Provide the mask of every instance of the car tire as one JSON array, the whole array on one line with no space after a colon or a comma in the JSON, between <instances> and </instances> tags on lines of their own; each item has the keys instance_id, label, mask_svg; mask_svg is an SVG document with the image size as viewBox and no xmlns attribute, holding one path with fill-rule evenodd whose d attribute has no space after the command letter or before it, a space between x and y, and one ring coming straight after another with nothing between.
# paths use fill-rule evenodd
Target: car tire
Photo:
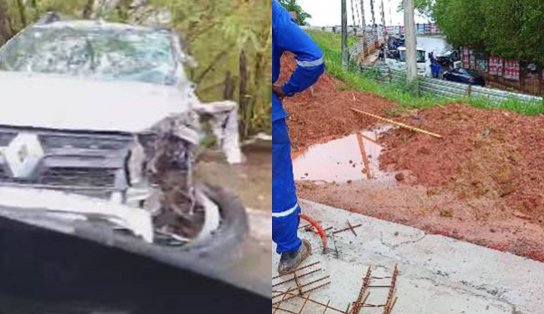
<instances>
[{"instance_id":1,"label":"car tire","mask_svg":"<svg viewBox=\"0 0 544 314\"><path fill-rule=\"evenodd\" d=\"M195 188L199 190L218 206L220 212L221 220L219 228L213 232L212 236L199 240L192 241L180 247L176 246L172 247L146 243L134 237L91 228L79 229L78 233L97 242L151 258L177 267L184 267L193 259L228 259L243 243L249 232L248 218L244 207L239 197L227 189L216 186L196 183Z\"/></svg>"},{"instance_id":2,"label":"car tire","mask_svg":"<svg viewBox=\"0 0 544 314\"><path fill-rule=\"evenodd\" d=\"M211 238L201 241L193 241L187 244L182 250L197 250L201 248L213 249L215 247L231 247L235 246L243 241L249 232L249 226L247 214L245 208L242 204L241 199L232 192L222 187L211 185L197 184L196 188L200 190L216 204L218 205L221 216L221 222L219 228Z\"/></svg>"}]
</instances>

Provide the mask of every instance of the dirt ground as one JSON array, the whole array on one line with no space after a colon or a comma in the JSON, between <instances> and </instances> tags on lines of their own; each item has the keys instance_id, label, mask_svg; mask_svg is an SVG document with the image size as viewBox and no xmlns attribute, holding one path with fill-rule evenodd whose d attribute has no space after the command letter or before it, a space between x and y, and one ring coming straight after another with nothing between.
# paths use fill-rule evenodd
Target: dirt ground
<instances>
[{"instance_id":1,"label":"dirt ground","mask_svg":"<svg viewBox=\"0 0 544 314\"><path fill-rule=\"evenodd\" d=\"M442 234L544 262L544 162L540 154L544 149L544 116L529 117L506 111L476 109L460 103L447 106L409 112L395 119L442 135L442 140L401 129L394 129L384 134L379 141L384 149L379 159L380 170L401 174L373 180L359 180L340 183L306 180L297 182L300 197L376 217L417 227L432 233ZM395 104L376 95L349 91L333 78L325 75L313 90L286 100L286 107L290 114L289 123L295 156L302 154L312 145L327 142L368 128L377 121L357 117L348 110L353 107L383 116L395 108Z\"/></svg>"},{"instance_id":2,"label":"dirt ground","mask_svg":"<svg viewBox=\"0 0 544 314\"><path fill-rule=\"evenodd\" d=\"M245 206L252 209L272 212L271 189L271 180L272 166L271 149L269 145L255 145L244 146L243 152L248 161L239 165L229 165L223 160L224 158L221 153L208 151L204 153L197 164L197 177L204 182L226 187L234 191L242 200Z\"/></svg>"},{"instance_id":3,"label":"dirt ground","mask_svg":"<svg viewBox=\"0 0 544 314\"><path fill-rule=\"evenodd\" d=\"M323 75L317 83L307 91L285 100L284 105L289 114L288 122L293 149L296 153L302 151L313 144L320 143L347 135L356 130L360 130L370 126L376 121L356 115L349 109L353 107L380 115L385 115L388 110L394 108L396 104L383 98L379 98L367 93L356 92L348 90L343 83L328 75ZM288 75L294 68L294 62L284 57L282 61L282 74L279 81L285 81Z\"/></svg>"}]
</instances>

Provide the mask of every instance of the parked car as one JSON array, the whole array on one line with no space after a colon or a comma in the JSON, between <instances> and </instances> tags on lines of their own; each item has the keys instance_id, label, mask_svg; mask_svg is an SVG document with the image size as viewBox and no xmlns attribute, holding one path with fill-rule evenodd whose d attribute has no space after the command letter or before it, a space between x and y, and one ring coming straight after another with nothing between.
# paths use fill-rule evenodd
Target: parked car
<instances>
[{"instance_id":1,"label":"parked car","mask_svg":"<svg viewBox=\"0 0 544 314\"><path fill-rule=\"evenodd\" d=\"M184 52L178 35L170 30L96 21L65 20L54 14L48 14L37 23L26 28L0 48L0 224L0 274L4 294L9 287L20 296L34 300L35 293L46 290L48 300L112 300L140 295L135 299L145 301L144 288L157 288L157 296L161 295L160 283L181 302L198 302L204 307L209 300L187 300L191 289L195 295L212 295L238 304L248 312L254 313L270 306L270 279L251 277L248 267L239 267L241 252L248 235L248 223L244 207L236 196L224 189L200 184L194 179L195 153L204 134L199 124L202 118L233 111L231 102L201 104L185 71L192 58ZM234 112L228 123L238 123ZM42 308L39 312L61 312ZM171 273L183 273L187 280ZM214 131L219 138L222 133L220 129ZM224 119L215 125L225 126ZM168 283L169 278L177 278L175 282ZM170 273L158 279L160 273Z\"/></svg>"},{"instance_id":2,"label":"parked car","mask_svg":"<svg viewBox=\"0 0 544 314\"><path fill-rule=\"evenodd\" d=\"M461 67L448 71L443 72L443 78L446 80L456 82L468 84L481 86L485 86L485 81L483 77L473 70L467 69Z\"/></svg>"}]
</instances>

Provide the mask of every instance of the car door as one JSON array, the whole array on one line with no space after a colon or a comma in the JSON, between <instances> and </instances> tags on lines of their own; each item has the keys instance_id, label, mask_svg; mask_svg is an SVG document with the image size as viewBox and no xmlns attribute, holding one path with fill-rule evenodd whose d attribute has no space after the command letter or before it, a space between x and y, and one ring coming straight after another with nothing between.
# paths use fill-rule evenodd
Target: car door
<instances>
[{"instance_id":1,"label":"car door","mask_svg":"<svg viewBox=\"0 0 544 314\"><path fill-rule=\"evenodd\" d=\"M445 75L445 78L450 81L456 82L460 81L458 79L458 74L457 69L452 69L454 70L449 71L447 75Z\"/></svg>"},{"instance_id":2,"label":"car door","mask_svg":"<svg viewBox=\"0 0 544 314\"><path fill-rule=\"evenodd\" d=\"M460 68L459 70L458 68L457 74L458 82L467 83L469 83L470 80L469 80L471 76L469 72L466 70L462 68Z\"/></svg>"}]
</instances>

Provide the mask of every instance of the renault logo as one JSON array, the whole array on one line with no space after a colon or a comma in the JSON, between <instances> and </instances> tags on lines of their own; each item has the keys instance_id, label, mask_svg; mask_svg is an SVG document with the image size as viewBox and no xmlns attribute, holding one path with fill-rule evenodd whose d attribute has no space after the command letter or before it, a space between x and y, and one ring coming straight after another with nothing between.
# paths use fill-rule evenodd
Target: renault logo
<instances>
[{"instance_id":1,"label":"renault logo","mask_svg":"<svg viewBox=\"0 0 544 314\"><path fill-rule=\"evenodd\" d=\"M20 133L13 139L7 147L0 147L0 154L4 157L5 163L11 174L15 178L29 178L34 172L43 158L45 154L42 146L37 135L29 133Z\"/></svg>"}]
</instances>

